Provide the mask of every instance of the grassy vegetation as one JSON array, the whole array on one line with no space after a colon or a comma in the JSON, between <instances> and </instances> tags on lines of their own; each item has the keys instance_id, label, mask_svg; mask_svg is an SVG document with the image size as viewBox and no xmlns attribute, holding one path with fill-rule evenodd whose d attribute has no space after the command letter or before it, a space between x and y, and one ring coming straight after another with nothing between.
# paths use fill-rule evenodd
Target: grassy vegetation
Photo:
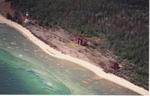
<instances>
[{"instance_id":1,"label":"grassy vegetation","mask_svg":"<svg viewBox=\"0 0 150 96\"><path fill-rule=\"evenodd\" d=\"M148 44L149 46L148 18L148 0L12 0L12 4L16 9L20 9L22 12L29 11L31 17L39 21L40 24L44 26L53 26L58 25L71 32L75 32L86 36L94 36L98 37L105 36L109 42L108 47L112 50L113 50L116 55L121 57L122 59L126 59L130 61L130 64L126 65L124 69L122 70L122 74L124 74L133 79L130 80L148 89L148 54L149 50Z\"/></svg>"}]
</instances>

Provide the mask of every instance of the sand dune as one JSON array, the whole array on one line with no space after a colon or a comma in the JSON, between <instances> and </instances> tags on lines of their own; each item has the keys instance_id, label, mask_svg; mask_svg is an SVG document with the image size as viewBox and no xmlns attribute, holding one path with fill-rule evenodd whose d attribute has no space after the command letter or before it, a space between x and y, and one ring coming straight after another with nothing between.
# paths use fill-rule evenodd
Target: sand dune
<instances>
[{"instance_id":1,"label":"sand dune","mask_svg":"<svg viewBox=\"0 0 150 96\"><path fill-rule=\"evenodd\" d=\"M0 23L2 23L6 24L11 27L15 28L17 30L22 34L28 39L38 46L44 51L48 54L57 58L67 60L75 63L76 64L77 64L93 72L97 75L100 76L100 77L115 83L119 85L129 89L142 95L148 95L148 91L143 88L136 85L124 79L114 75L110 73L106 73L100 68L96 66L95 65L85 61L72 57L68 55L63 54L60 52L52 48L37 38L28 30L20 25L16 23L6 19L1 15L0 16Z\"/></svg>"}]
</instances>

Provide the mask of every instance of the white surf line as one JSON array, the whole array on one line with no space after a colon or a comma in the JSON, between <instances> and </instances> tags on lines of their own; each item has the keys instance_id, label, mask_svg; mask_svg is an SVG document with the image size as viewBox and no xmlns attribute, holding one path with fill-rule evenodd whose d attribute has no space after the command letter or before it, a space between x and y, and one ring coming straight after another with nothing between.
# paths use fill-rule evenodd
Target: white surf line
<instances>
[{"instance_id":1,"label":"white surf line","mask_svg":"<svg viewBox=\"0 0 150 96\"><path fill-rule=\"evenodd\" d=\"M1 15L0 16L0 23L2 23L14 28L15 29L17 30L22 34L28 39L38 46L45 52L48 54L57 58L67 60L79 65L93 72L97 75L105 79L115 83L121 86L129 89L139 94L144 95L148 95L149 92L143 88L136 85L128 81L113 74L104 72L102 69L102 68L95 66L95 65L85 61L72 57L68 55L63 54L60 52L52 48L36 37L28 30L20 25L5 18Z\"/></svg>"}]
</instances>

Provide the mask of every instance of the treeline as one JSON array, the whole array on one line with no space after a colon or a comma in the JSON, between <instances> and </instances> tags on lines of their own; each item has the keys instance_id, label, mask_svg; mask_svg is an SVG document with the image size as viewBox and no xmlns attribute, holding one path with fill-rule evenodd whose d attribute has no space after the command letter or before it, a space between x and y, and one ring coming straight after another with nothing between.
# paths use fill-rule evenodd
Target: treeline
<instances>
[{"instance_id":1,"label":"treeline","mask_svg":"<svg viewBox=\"0 0 150 96\"><path fill-rule=\"evenodd\" d=\"M148 7L149 1L147 0L12 0L12 4L14 8L21 10L23 12L28 11L32 18L38 20L41 25L44 26L49 26L51 27L57 25L62 27L70 32L75 32L81 34L85 36L91 36L89 37L96 36L98 39L102 36L106 37L108 41L109 42L107 47L114 51L115 54L119 56L123 59L126 59L130 61L130 64L125 67L124 71L128 71L129 75L128 76L134 79L132 81L137 83L138 84L143 86L148 89L148 57L149 47L148 49L149 44L148 19ZM97 46L98 49L101 46ZM122 73L126 74L126 72Z\"/></svg>"}]
</instances>

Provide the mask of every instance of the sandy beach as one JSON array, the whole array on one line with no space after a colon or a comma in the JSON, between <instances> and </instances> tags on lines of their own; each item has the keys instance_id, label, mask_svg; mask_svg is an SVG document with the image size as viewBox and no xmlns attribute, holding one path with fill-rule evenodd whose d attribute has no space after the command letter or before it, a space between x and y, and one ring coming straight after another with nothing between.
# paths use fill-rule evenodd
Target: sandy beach
<instances>
[{"instance_id":1,"label":"sandy beach","mask_svg":"<svg viewBox=\"0 0 150 96\"><path fill-rule=\"evenodd\" d=\"M42 50L48 54L57 58L70 61L75 63L76 64L77 64L93 72L97 75L100 76L100 77L115 83L119 85L129 89L142 95L148 95L148 91L143 88L136 85L124 79L114 75L113 74L104 72L103 69L96 66L95 65L85 61L72 57L68 55L66 55L52 48L48 45L46 44L36 37L28 30L20 25L16 23L6 19L1 15L0 16L0 23L6 24L7 25L17 30L28 39L34 43L35 45L39 46Z\"/></svg>"}]
</instances>

